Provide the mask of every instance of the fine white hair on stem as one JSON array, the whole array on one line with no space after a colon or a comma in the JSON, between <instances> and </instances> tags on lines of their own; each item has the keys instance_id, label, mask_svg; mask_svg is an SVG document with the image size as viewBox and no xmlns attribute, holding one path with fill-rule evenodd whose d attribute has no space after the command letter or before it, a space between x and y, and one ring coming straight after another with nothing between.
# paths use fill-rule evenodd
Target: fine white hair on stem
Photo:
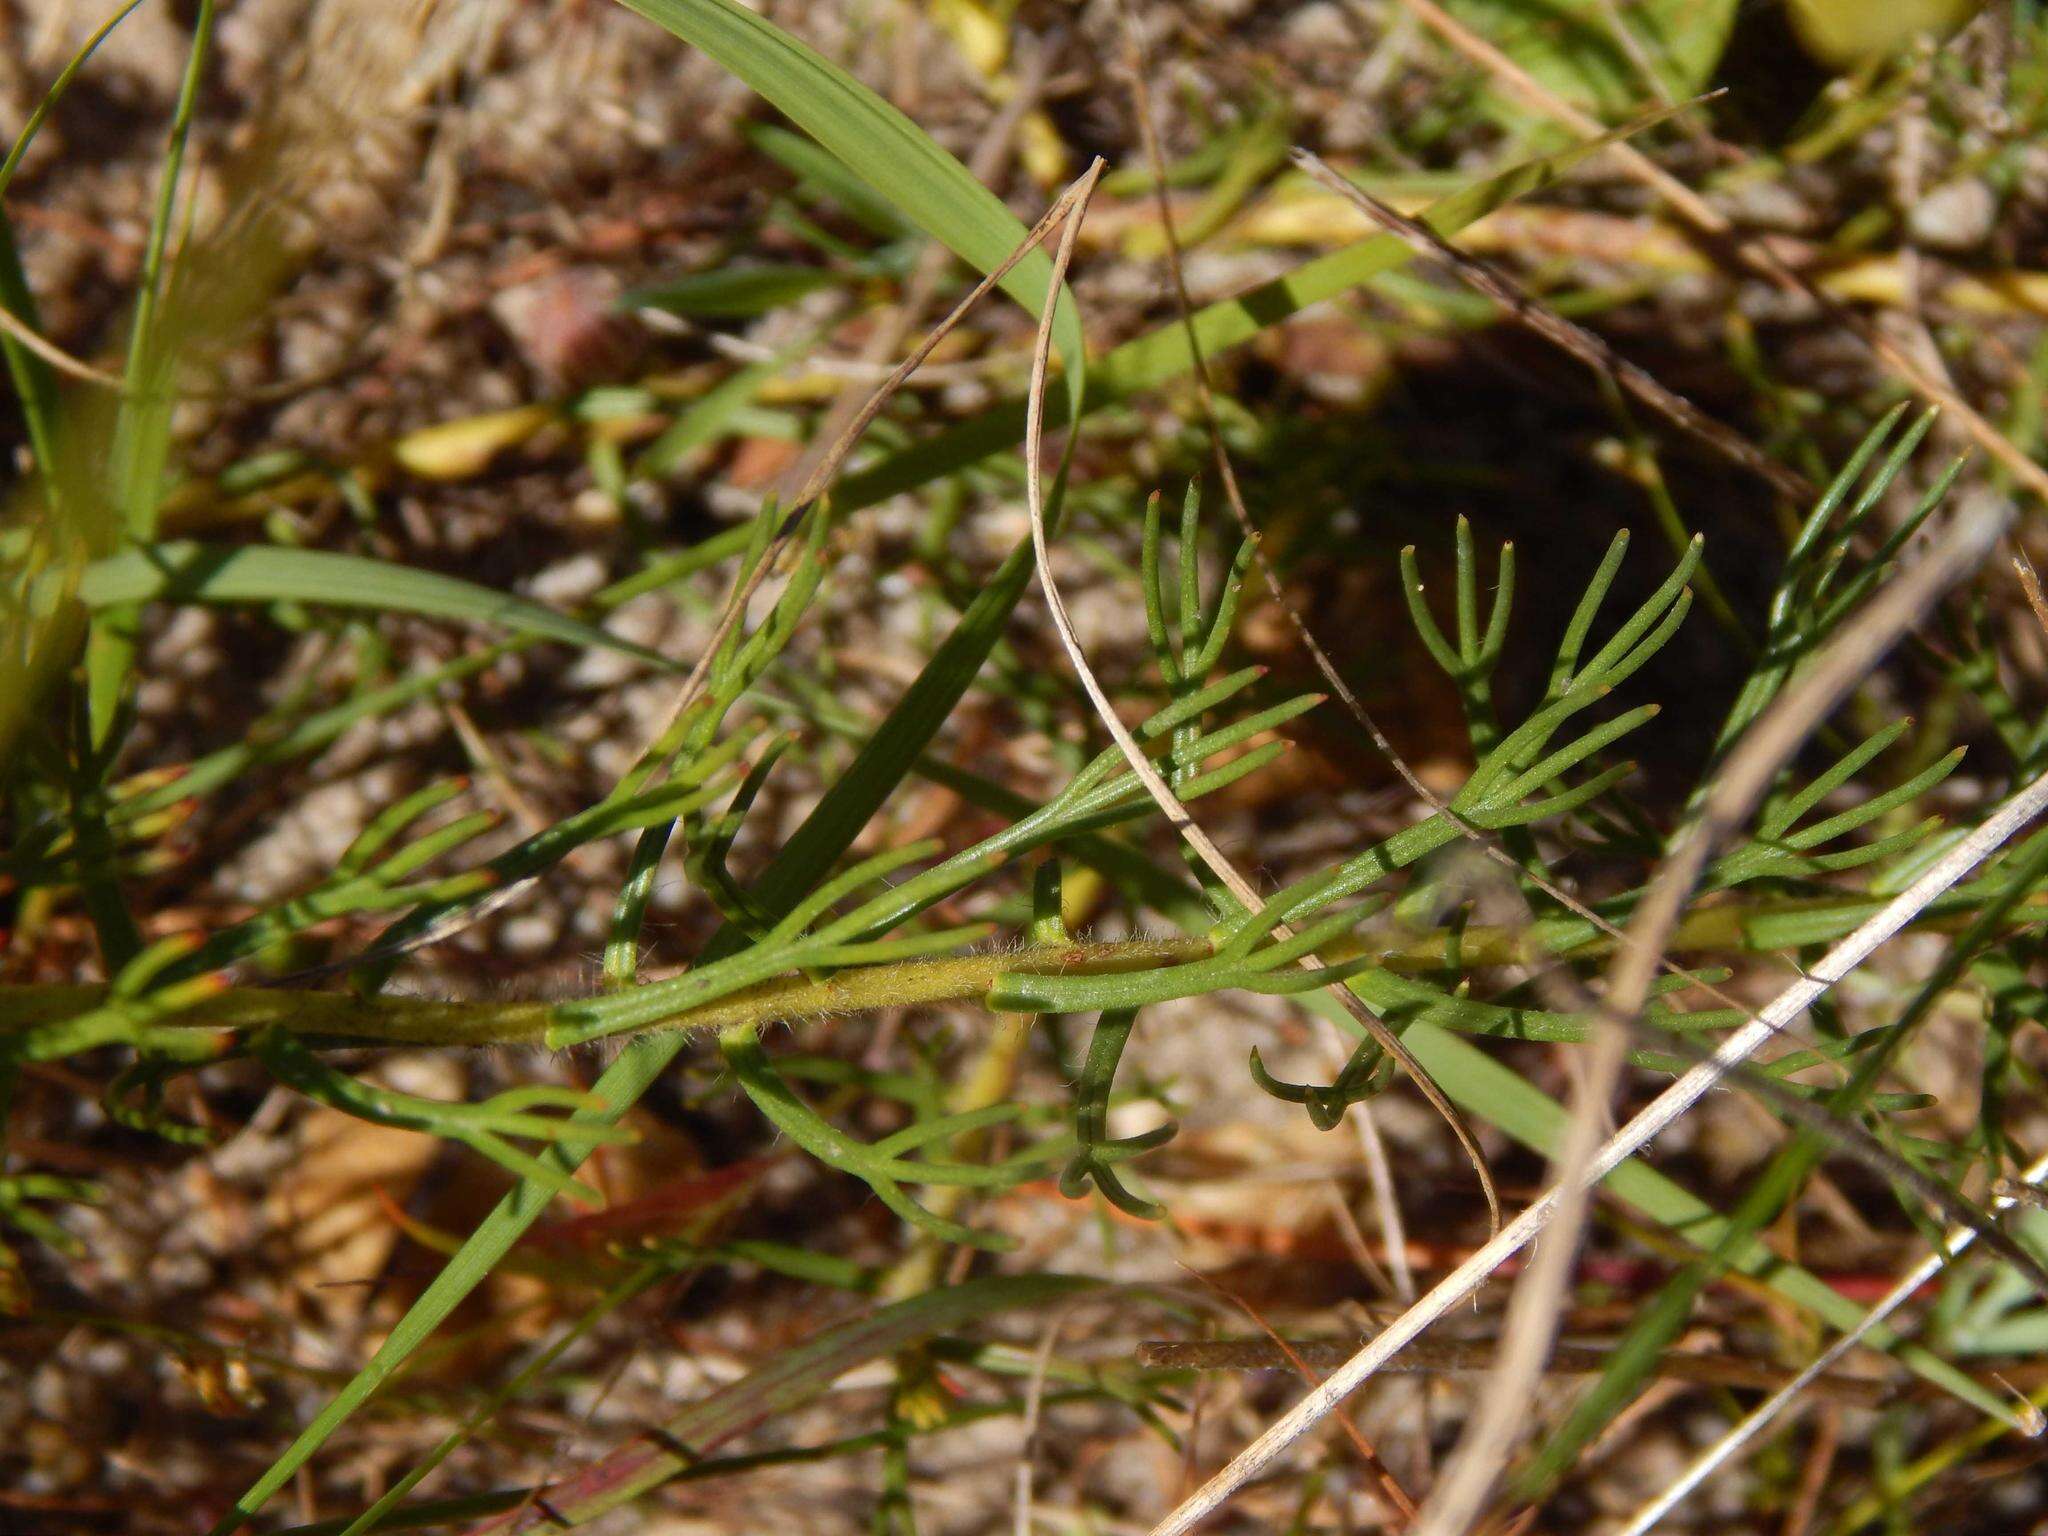
<instances>
[{"instance_id":1,"label":"fine white hair on stem","mask_svg":"<svg viewBox=\"0 0 2048 1536\"><path fill-rule=\"evenodd\" d=\"M1248 913L1264 910L1263 899L1190 814L1117 713L1089 663L1051 569L1042 471L1044 399L1054 320L1076 238L1104 164L1100 156L1059 201L1069 207L1034 348L1027 399L1025 445L1026 492L1036 567L1047 609L1064 648L1096 712L1139 781L1177 833ZM1330 987L1333 995L1384 1051L1404 1068L1458 1138L1479 1179L1496 1231L1499 1223L1498 1195L1477 1139L1454 1105L1393 1031L1341 982ZM1285 941L1293 931L1282 922L1272 926L1274 938ZM1321 967L1320 958L1307 954L1297 963L1306 970Z\"/></svg>"},{"instance_id":2,"label":"fine white hair on stem","mask_svg":"<svg viewBox=\"0 0 2048 1536\"><path fill-rule=\"evenodd\" d=\"M1950 1229L1937 1249L1917 1264L1848 1331L1706 1450L1675 1481L1640 1509L1618 1536L1644 1536L1711 1475L1739 1455L1766 1428L1782 1416L1819 1379L1976 1240L1979 1234L1967 1225ZM2018 1182L2035 1187L2048 1177L2048 1154L2026 1167ZM1992 1200L1993 1210L2004 1211L2017 1203L2017 1196L2007 1193Z\"/></svg>"},{"instance_id":3,"label":"fine white hair on stem","mask_svg":"<svg viewBox=\"0 0 2048 1536\"><path fill-rule=\"evenodd\" d=\"M2012 796L1887 905L1830 950L1810 972L1781 993L1717 1048L1710 1059L1688 1070L1599 1148L1577 1182L1595 1184L1658 1136L1718 1084L1723 1076L1802 1014L1817 999L2048 807L2048 772ZM1182 1536L1212 1514L1237 1490L1258 1475L1398 1351L1475 1292L1499 1265L1527 1245L1554 1217L1561 1192L1553 1186L1497 1236L1455 1268L1427 1294L1152 1529L1151 1536Z\"/></svg>"}]
</instances>

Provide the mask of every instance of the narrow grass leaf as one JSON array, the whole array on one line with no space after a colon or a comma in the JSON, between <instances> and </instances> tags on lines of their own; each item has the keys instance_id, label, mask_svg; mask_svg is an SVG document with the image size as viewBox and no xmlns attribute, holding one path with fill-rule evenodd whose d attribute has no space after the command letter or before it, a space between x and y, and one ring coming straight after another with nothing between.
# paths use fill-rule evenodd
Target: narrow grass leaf
<instances>
[{"instance_id":1,"label":"narrow grass leaf","mask_svg":"<svg viewBox=\"0 0 2048 1536\"><path fill-rule=\"evenodd\" d=\"M1467 1041L1430 1025L1416 1024L1403 1038L1451 1098L1525 1145L1548 1155L1565 1134L1569 1118L1562 1106L1514 1072ZM1648 1165L1631 1159L1620 1164L1606 1179L1605 1188L1701 1250L1711 1250L1729 1235L1730 1223L1702 1200ZM1729 1267L1757 1279L1838 1330L1856 1326L1864 1310L1810 1271L1784 1260L1753 1239L1731 1249ZM2009 1421L2010 1410L1996 1392L1984 1387L1933 1352L1882 1328L1867 1336L1872 1347L1890 1350L1901 1362L1930 1383L1981 1410Z\"/></svg>"},{"instance_id":2,"label":"narrow grass leaf","mask_svg":"<svg viewBox=\"0 0 2048 1536\"><path fill-rule=\"evenodd\" d=\"M259 545L235 547L176 541L125 550L88 566L79 585L79 597L94 610L158 600L223 604L284 601L379 612L396 612L496 626L581 647L598 647L621 652L668 671L677 664L657 653L532 602L445 575L338 552Z\"/></svg>"},{"instance_id":3,"label":"narrow grass leaf","mask_svg":"<svg viewBox=\"0 0 2048 1536\"><path fill-rule=\"evenodd\" d=\"M178 348L163 310L171 226L178 209L185 150L194 118L215 16L215 0L200 0L160 175L160 185L144 252L142 276L132 324L120 405L115 415L110 448L110 496L123 534L139 542L154 537L165 468L169 457L175 396L171 384ZM132 605L121 605L93 615L86 649L86 678L90 734L94 746L106 745L135 655L137 618ZM111 553L111 544L101 544L94 552Z\"/></svg>"},{"instance_id":4,"label":"narrow grass leaf","mask_svg":"<svg viewBox=\"0 0 2048 1536\"><path fill-rule=\"evenodd\" d=\"M793 906L837 860L917 761L976 676L1026 588L1034 568L1028 543L1022 543L969 605L954 630L881 726L762 875L753 893L759 905L778 914ZM381 1386L485 1278L552 1201L551 1191L538 1180L522 1180L500 1201L400 1320L369 1362L332 1399L213 1529L212 1536L225 1536L241 1528ZM574 1173L608 1129L641 1097L687 1042L678 1034L634 1038L590 1091L605 1110L579 1112L571 1121L592 1134L569 1132L539 1155L544 1163L563 1176ZM728 925L710 942L700 965L724 958L746 946L747 937Z\"/></svg>"},{"instance_id":5,"label":"narrow grass leaf","mask_svg":"<svg viewBox=\"0 0 2048 1536\"><path fill-rule=\"evenodd\" d=\"M850 281L848 275L822 268L792 264L781 264L739 268L726 268L694 274L630 291L620 301L624 307L645 307L696 318L753 318L822 290Z\"/></svg>"},{"instance_id":6,"label":"narrow grass leaf","mask_svg":"<svg viewBox=\"0 0 2048 1536\"><path fill-rule=\"evenodd\" d=\"M1026 229L995 195L899 110L776 26L730 0L620 0L625 5L714 58L789 117L920 228L982 273L996 269L1025 237ZM1051 274L1050 259L1036 249L1010 271L1000 286L1035 317L1044 310ZM1062 295L1056 326L1057 345L1067 363L1070 394L1078 395L1082 338L1078 310L1070 295Z\"/></svg>"}]
</instances>

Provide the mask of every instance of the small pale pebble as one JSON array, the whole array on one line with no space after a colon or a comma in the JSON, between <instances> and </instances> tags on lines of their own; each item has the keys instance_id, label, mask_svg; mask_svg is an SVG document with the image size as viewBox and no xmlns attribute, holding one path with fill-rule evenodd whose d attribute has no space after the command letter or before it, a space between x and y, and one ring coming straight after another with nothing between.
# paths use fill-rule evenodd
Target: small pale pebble
<instances>
[{"instance_id":1,"label":"small pale pebble","mask_svg":"<svg viewBox=\"0 0 2048 1536\"><path fill-rule=\"evenodd\" d=\"M1241 292L1282 275L1294 265L1292 257L1276 252L1193 252L1186 258L1184 269L1191 297L1202 304Z\"/></svg>"},{"instance_id":2,"label":"small pale pebble","mask_svg":"<svg viewBox=\"0 0 2048 1536\"><path fill-rule=\"evenodd\" d=\"M619 520L619 507L612 495L595 487L587 487L572 498L570 505L571 516L577 523L590 528L606 528L616 525Z\"/></svg>"},{"instance_id":3,"label":"small pale pebble","mask_svg":"<svg viewBox=\"0 0 2048 1536\"><path fill-rule=\"evenodd\" d=\"M159 1252L147 1263L146 1282L160 1291L189 1290L195 1291L205 1286L211 1278L212 1266L201 1256L195 1253L171 1253Z\"/></svg>"},{"instance_id":4,"label":"small pale pebble","mask_svg":"<svg viewBox=\"0 0 2048 1536\"><path fill-rule=\"evenodd\" d=\"M1328 0L1314 0L1298 9L1285 25L1285 34L1289 43L1306 52L1340 52L1357 46L1357 33L1341 8Z\"/></svg>"},{"instance_id":5,"label":"small pale pebble","mask_svg":"<svg viewBox=\"0 0 2048 1536\"><path fill-rule=\"evenodd\" d=\"M702 492L706 506L717 516L731 520L748 520L757 514L761 504L761 498L758 493L742 489L722 481L704 487Z\"/></svg>"},{"instance_id":6,"label":"small pale pebble","mask_svg":"<svg viewBox=\"0 0 2048 1536\"><path fill-rule=\"evenodd\" d=\"M988 383L982 379L956 379L946 384L941 392L942 403L950 411L964 413L983 409L993 400L993 393Z\"/></svg>"},{"instance_id":7,"label":"small pale pebble","mask_svg":"<svg viewBox=\"0 0 2048 1536\"><path fill-rule=\"evenodd\" d=\"M602 739L610 728L610 722L602 715L594 710L576 715L561 723L556 729L555 734L560 741L576 746L588 746Z\"/></svg>"},{"instance_id":8,"label":"small pale pebble","mask_svg":"<svg viewBox=\"0 0 2048 1536\"><path fill-rule=\"evenodd\" d=\"M185 691L177 681L163 677L154 677L143 680L137 688L135 699L138 714L145 719L167 719L181 713L185 706Z\"/></svg>"},{"instance_id":9,"label":"small pale pebble","mask_svg":"<svg viewBox=\"0 0 2048 1536\"><path fill-rule=\"evenodd\" d=\"M1951 180L1929 191L1907 212L1907 228L1913 239L1926 248L1951 252L1964 252L1980 248L1992 233L1998 213L1997 199L1990 187L1980 180L1965 177Z\"/></svg>"},{"instance_id":10,"label":"small pale pebble","mask_svg":"<svg viewBox=\"0 0 2048 1536\"><path fill-rule=\"evenodd\" d=\"M545 909L511 916L499 924L496 935L496 948L502 953L513 956L530 957L544 954L554 947L560 935L560 921L554 912Z\"/></svg>"},{"instance_id":11,"label":"small pale pebble","mask_svg":"<svg viewBox=\"0 0 2048 1536\"><path fill-rule=\"evenodd\" d=\"M730 1370L714 1372L707 1368L708 1363L691 1357L678 1355L669 1359L662 1369L661 1392L673 1400L686 1401L703 1394L707 1387L733 1378Z\"/></svg>"},{"instance_id":12,"label":"small pale pebble","mask_svg":"<svg viewBox=\"0 0 2048 1536\"><path fill-rule=\"evenodd\" d=\"M1731 219L1748 227L1785 233L1810 232L1816 221L1812 206L1796 187L1779 181L1753 179L1735 181L1716 195L1716 206Z\"/></svg>"},{"instance_id":13,"label":"small pale pebble","mask_svg":"<svg viewBox=\"0 0 2048 1536\"><path fill-rule=\"evenodd\" d=\"M694 893L690 881L679 860L665 861L658 874L650 895L649 905L655 911L667 916L675 915L686 907Z\"/></svg>"},{"instance_id":14,"label":"small pale pebble","mask_svg":"<svg viewBox=\"0 0 2048 1536\"><path fill-rule=\"evenodd\" d=\"M629 601L618 609L607 622L608 631L631 643L647 646L657 645L666 633L674 614L673 603L666 597L657 593L649 593Z\"/></svg>"},{"instance_id":15,"label":"small pale pebble","mask_svg":"<svg viewBox=\"0 0 2048 1536\"><path fill-rule=\"evenodd\" d=\"M1126 649L1144 645L1146 641L1146 617L1142 606L1131 601L1128 593L1116 588L1101 586L1066 595L1075 625L1089 648Z\"/></svg>"},{"instance_id":16,"label":"small pale pebble","mask_svg":"<svg viewBox=\"0 0 2048 1536\"><path fill-rule=\"evenodd\" d=\"M375 1076L395 1090L418 1097L452 1100L460 1099L467 1090L466 1075L461 1061L451 1054L432 1052L405 1052L379 1063Z\"/></svg>"},{"instance_id":17,"label":"small pale pebble","mask_svg":"<svg viewBox=\"0 0 2048 1536\"><path fill-rule=\"evenodd\" d=\"M575 663L562 677L563 686L593 690L615 688L646 665L622 651L601 651L590 649L575 659Z\"/></svg>"},{"instance_id":18,"label":"small pale pebble","mask_svg":"<svg viewBox=\"0 0 2048 1536\"><path fill-rule=\"evenodd\" d=\"M1333 103L1321 135L1327 150L1342 153L1356 152L1368 145L1376 134L1384 131L1380 117L1363 101L1348 96Z\"/></svg>"},{"instance_id":19,"label":"small pale pebble","mask_svg":"<svg viewBox=\"0 0 2048 1536\"><path fill-rule=\"evenodd\" d=\"M388 764L360 776L311 790L264 835L251 842L223 873L222 883L246 900L263 902L306 886L330 869L377 808L390 804L398 796L398 769Z\"/></svg>"},{"instance_id":20,"label":"small pale pebble","mask_svg":"<svg viewBox=\"0 0 2048 1536\"><path fill-rule=\"evenodd\" d=\"M595 554L582 553L551 565L532 578L527 586L528 594L537 601L559 607L571 606L593 595L604 583L607 574L604 564Z\"/></svg>"},{"instance_id":21,"label":"small pale pebble","mask_svg":"<svg viewBox=\"0 0 2048 1536\"><path fill-rule=\"evenodd\" d=\"M196 678L218 668L222 656L215 641L219 622L216 614L200 605L190 605L179 609L148 648L153 669L174 671L181 677Z\"/></svg>"}]
</instances>

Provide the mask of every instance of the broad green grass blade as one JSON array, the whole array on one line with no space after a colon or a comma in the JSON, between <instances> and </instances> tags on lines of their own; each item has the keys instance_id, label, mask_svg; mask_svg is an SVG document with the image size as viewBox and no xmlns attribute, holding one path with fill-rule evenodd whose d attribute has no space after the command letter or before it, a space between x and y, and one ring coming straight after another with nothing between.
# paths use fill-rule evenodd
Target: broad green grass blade
<instances>
[{"instance_id":1,"label":"broad green grass blade","mask_svg":"<svg viewBox=\"0 0 2048 1536\"><path fill-rule=\"evenodd\" d=\"M126 550L87 567L78 594L89 608L98 610L158 600L223 604L293 601L311 605L415 614L470 623L489 624L578 646L609 648L672 671L678 664L654 652L532 602L448 576L343 553L260 545L236 547L177 541Z\"/></svg>"},{"instance_id":2,"label":"broad green grass blade","mask_svg":"<svg viewBox=\"0 0 2048 1536\"><path fill-rule=\"evenodd\" d=\"M955 629L882 725L764 873L753 894L766 910L783 913L818 882L905 776L968 688L1002 633L1034 570L1029 543L1021 544L963 613ZM553 1194L539 1182L526 1179L507 1194L409 1309L373 1356L213 1529L212 1536L226 1536L242 1527L437 1329L546 1209ZM687 1043L678 1035L635 1038L591 1089L604 1111L580 1111L571 1119L596 1131L615 1125ZM549 1168L564 1176L574 1173L598 1142L568 1134L540 1155ZM734 953L748 941L728 926L707 946L706 962Z\"/></svg>"},{"instance_id":3,"label":"broad green grass blade","mask_svg":"<svg viewBox=\"0 0 2048 1536\"><path fill-rule=\"evenodd\" d=\"M306 755L330 743L359 721L387 714L491 666L498 658L540 637L529 631L524 639L514 638L471 652L437 668L411 673L384 686L364 690L343 702L300 718L289 712L273 718L268 729L253 730L245 739L195 760L177 777L116 801L109 814L117 825L221 788L257 767ZM684 552L655 559L644 569L604 590L592 600L592 609L599 614L739 554L748 541L749 529L743 524L712 537Z\"/></svg>"},{"instance_id":4,"label":"broad green grass blade","mask_svg":"<svg viewBox=\"0 0 2048 1536\"><path fill-rule=\"evenodd\" d=\"M1023 239L1027 230L997 197L907 117L866 87L769 22L730 0L619 0L628 7L716 59L796 123L916 225L983 274L997 268ZM1003 288L1035 318L1043 311L1051 276L1050 258L1039 249L1026 256L1002 281ZM1067 365L1069 395L1078 396L1083 341L1078 310L1070 294L1063 294L1055 323L1055 341Z\"/></svg>"},{"instance_id":5,"label":"broad green grass blade","mask_svg":"<svg viewBox=\"0 0 2048 1536\"><path fill-rule=\"evenodd\" d=\"M1205 357L1238 346L1318 302L1325 301L1413 261L1415 255L1399 237L1380 234L1316 259L1244 294L1207 305L1193 314L1191 322ZM1026 402L1020 397L1008 400L843 480L833 499L842 512L857 509L966 468L1023 440ZM1510 202L1548 188L1592 154L1669 115L1659 114L1615 133L1519 165L1433 203L1420 217L1442 236L1450 237ZM1082 411L1093 412L1191 371L1194 363L1185 328L1176 320L1121 345L1091 363ZM1045 424L1049 431L1072 419L1065 401L1048 398Z\"/></svg>"},{"instance_id":6,"label":"broad green grass blade","mask_svg":"<svg viewBox=\"0 0 2048 1536\"><path fill-rule=\"evenodd\" d=\"M542 1527L559 1530L581 1525L642 1495L688 1469L696 1459L725 1440L814 1399L850 1368L887 1356L994 1314L1056 1304L1099 1287L1101 1282L1077 1276L1027 1275L981 1279L933 1290L824 1331L666 1421L659 1435L647 1435L576 1475L549 1488L545 1507L516 1512L479 1530L519 1532Z\"/></svg>"}]
</instances>

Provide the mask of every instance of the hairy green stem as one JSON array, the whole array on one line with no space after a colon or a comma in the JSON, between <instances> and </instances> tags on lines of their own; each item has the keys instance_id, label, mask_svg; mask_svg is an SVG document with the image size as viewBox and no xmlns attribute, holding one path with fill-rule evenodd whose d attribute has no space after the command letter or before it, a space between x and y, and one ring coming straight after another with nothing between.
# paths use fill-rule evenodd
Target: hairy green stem
<instances>
[{"instance_id":1,"label":"hairy green stem","mask_svg":"<svg viewBox=\"0 0 2048 1536\"><path fill-rule=\"evenodd\" d=\"M717 1030L735 1026L760 1027L818 1017L980 998L1001 976L1021 974L1108 974L1206 959L1213 951L1206 939L1170 938L990 951L960 957L861 967L818 981L789 977L751 987L702 1007L684 1010L647 1026L651 1030ZM459 1047L542 1045L556 1003L539 1001L436 1001L417 998L233 987L178 1017L179 1025L244 1033L276 1025L296 1036L391 1045ZM0 1038L82 1014L105 1001L106 988L96 985L0 986Z\"/></svg>"},{"instance_id":2,"label":"hairy green stem","mask_svg":"<svg viewBox=\"0 0 2048 1536\"><path fill-rule=\"evenodd\" d=\"M1134 973L1205 960L1216 952L1208 939L1175 937L988 950L943 959L921 959L847 969L820 981L796 976L765 982L652 1022L644 1029L663 1031L760 1027L909 1006L980 1002L1003 976ZM323 1042L436 1047L542 1046L558 1001L443 1000L239 986L208 997L169 1021L178 1027L245 1034L271 1027ZM1369 956L1383 969L1401 974L1596 957L1610 950L1613 941L1578 918L1548 918L1522 928L1491 927L1409 933L1373 930L1325 947L1331 964ZM1710 904L1691 913L1672 937L1671 953L1770 952L1828 940L1852 929L1878 902L1861 896ZM88 1013L107 1000L101 985L0 985L0 1040ZM1940 932L1968 921L1973 904L1966 898L1931 911L1916 928ZM2040 920L2048 895L2020 903L2010 916L2013 927Z\"/></svg>"}]
</instances>

